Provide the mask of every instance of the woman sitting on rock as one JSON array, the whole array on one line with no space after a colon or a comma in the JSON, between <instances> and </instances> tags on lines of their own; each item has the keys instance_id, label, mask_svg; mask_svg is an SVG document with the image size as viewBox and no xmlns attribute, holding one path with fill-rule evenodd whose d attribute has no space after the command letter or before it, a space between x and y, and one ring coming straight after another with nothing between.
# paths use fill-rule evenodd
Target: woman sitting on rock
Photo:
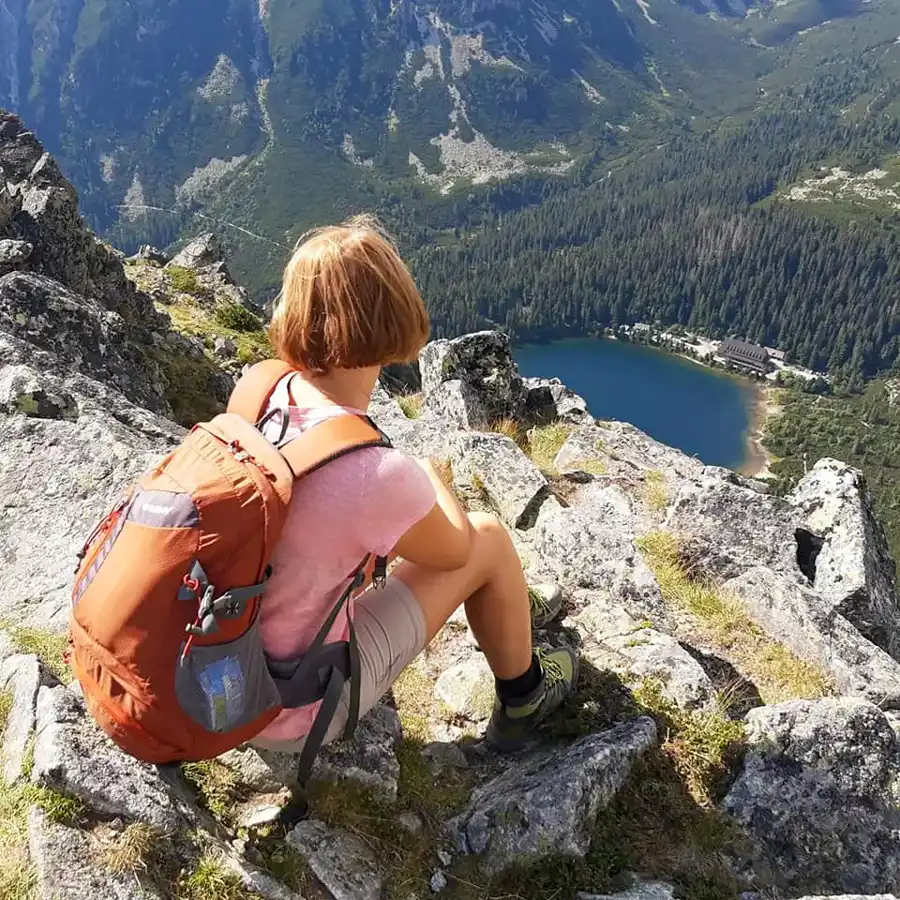
<instances>
[{"instance_id":1,"label":"woman sitting on rock","mask_svg":"<svg viewBox=\"0 0 900 900\"><path fill-rule=\"evenodd\" d=\"M453 612L463 603L472 631L496 678L496 701L486 738L497 750L512 751L528 741L536 726L570 694L577 676L577 655L569 649L533 650L532 627L544 625L560 612L561 598L531 600L517 553L504 527L491 515L464 512L429 460L417 460L396 449L369 447L337 459L297 482L288 519L273 559L274 571L262 609L262 634L266 652L274 659L293 659L307 648L346 584L347 575L368 552L398 563L381 587L367 587L351 606L361 660L360 716L369 711L403 671L435 637ZM274 438L288 439L330 416L366 411L383 365L416 359L429 336L429 318L412 277L389 239L368 219L354 219L343 226L319 229L302 238L287 266L269 337L278 356L297 371L279 384L270 402L270 410L289 409L287 424L277 414L268 425ZM271 751L300 752L316 711L307 707L285 711L252 742ZM325 738L326 743L340 737L348 718L349 684ZM346 616L340 618L328 640L347 640Z\"/></svg>"}]
</instances>

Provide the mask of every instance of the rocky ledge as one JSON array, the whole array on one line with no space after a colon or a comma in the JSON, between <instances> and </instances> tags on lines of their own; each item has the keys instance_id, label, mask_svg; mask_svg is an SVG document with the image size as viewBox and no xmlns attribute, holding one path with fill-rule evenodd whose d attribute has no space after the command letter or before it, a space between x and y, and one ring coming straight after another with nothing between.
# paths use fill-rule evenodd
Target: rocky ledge
<instances>
[{"instance_id":1,"label":"rocky ledge","mask_svg":"<svg viewBox=\"0 0 900 900\"><path fill-rule=\"evenodd\" d=\"M435 460L464 505L493 513L512 535L534 590L562 589L566 613L537 638L578 648L583 664L577 692L525 750L512 757L496 756L481 741L492 698L492 678L460 612L361 725L353 741L328 748L317 763L310 817L285 836L268 825L285 796L294 760L244 747L208 763L171 767L144 766L119 753L94 726L62 660L71 573L83 537L121 487L168 451L185 431L172 421L172 387L152 362L181 350L158 342L175 319L160 319L151 293L176 279L200 305L243 298L206 236L175 261L149 248L127 262L92 236L77 217L74 194L18 119L0 119L0 367L0 763L0 896L18 900L324 898L343 900L510 897L612 900L889 899L900 893L900 659L895 569L861 474L836 460L820 460L788 496L775 496L767 483L701 464L624 423L595 421L583 400L559 382L520 378L504 334L488 331L430 343L415 366L392 368L372 396L370 412L400 448ZM208 354L203 341L197 351L225 378L226 355Z\"/></svg>"}]
</instances>

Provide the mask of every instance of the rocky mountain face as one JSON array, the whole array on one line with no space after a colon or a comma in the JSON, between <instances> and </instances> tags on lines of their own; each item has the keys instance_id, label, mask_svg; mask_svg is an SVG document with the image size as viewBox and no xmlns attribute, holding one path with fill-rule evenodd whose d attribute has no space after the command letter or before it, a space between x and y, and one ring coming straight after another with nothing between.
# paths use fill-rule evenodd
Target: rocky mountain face
<instances>
[{"instance_id":1,"label":"rocky mountain face","mask_svg":"<svg viewBox=\"0 0 900 900\"><path fill-rule=\"evenodd\" d=\"M289 782L293 759L244 747L211 763L158 768L137 763L114 749L92 722L62 660L72 567L85 536L120 488L173 447L185 430L172 422L158 374L145 356L145 330L165 341L169 323L132 279L223 289L224 272L214 240L206 239L172 262L148 248L127 265L80 224L71 190L18 119L0 117L4 272L0 280L0 728L2 735L0 896L57 900L226 897L274 900L516 896L641 900L666 898L892 900L900 891L900 654L895 571L861 475L836 460L820 460L787 498L772 495L766 483L705 466L621 423L595 421L583 400L557 381L521 379L503 334L485 332L429 343L416 366L392 370L373 394L370 413L401 449L437 459L464 505L493 513L511 533L534 591L562 590L566 613L536 638L579 648L583 671L576 694L523 753L499 758L480 742L491 703L492 678L460 612L362 724L353 741L326 749L317 766L311 816L284 837L266 830Z\"/></svg>"}]
</instances>

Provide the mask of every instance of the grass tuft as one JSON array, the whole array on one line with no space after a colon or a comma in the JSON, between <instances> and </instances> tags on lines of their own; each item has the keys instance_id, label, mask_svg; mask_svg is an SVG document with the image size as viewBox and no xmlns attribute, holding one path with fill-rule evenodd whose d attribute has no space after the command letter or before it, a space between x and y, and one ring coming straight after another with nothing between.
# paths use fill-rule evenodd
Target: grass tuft
<instances>
[{"instance_id":1,"label":"grass tuft","mask_svg":"<svg viewBox=\"0 0 900 900\"><path fill-rule=\"evenodd\" d=\"M505 418L494 422L489 427L489 431L507 437L521 447L527 446L527 436L521 424L513 419Z\"/></svg>"},{"instance_id":2,"label":"grass tuft","mask_svg":"<svg viewBox=\"0 0 900 900\"><path fill-rule=\"evenodd\" d=\"M53 823L69 827L73 827L77 825L85 818L86 808L80 799L66 795L54 789L36 785L24 785L24 794L26 802L39 807Z\"/></svg>"},{"instance_id":3,"label":"grass tuft","mask_svg":"<svg viewBox=\"0 0 900 900\"><path fill-rule=\"evenodd\" d=\"M220 856L212 852L207 852L201 856L191 871L179 880L176 889L176 900L258 900L258 895L246 888L239 876L228 870Z\"/></svg>"},{"instance_id":4,"label":"grass tuft","mask_svg":"<svg viewBox=\"0 0 900 900\"><path fill-rule=\"evenodd\" d=\"M765 634L734 598L728 596L710 582L691 577L683 565L679 540L670 533L658 530L638 540L638 546L657 579L664 599L694 615L706 638L723 650L734 663L755 684L765 703L775 703L790 699L817 699L830 693L829 681L818 667L799 659L787 648Z\"/></svg>"},{"instance_id":5,"label":"grass tuft","mask_svg":"<svg viewBox=\"0 0 900 900\"><path fill-rule=\"evenodd\" d=\"M217 323L225 328L240 332L259 332L262 328L262 322L249 310L237 302L220 302L215 311L215 319Z\"/></svg>"},{"instance_id":6,"label":"grass tuft","mask_svg":"<svg viewBox=\"0 0 900 900\"><path fill-rule=\"evenodd\" d=\"M418 419L422 413L425 395L421 394L400 395L397 399L402 411L407 418L413 420Z\"/></svg>"},{"instance_id":7,"label":"grass tuft","mask_svg":"<svg viewBox=\"0 0 900 900\"><path fill-rule=\"evenodd\" d=\"M149 869L163 839L162 833L152 825L138 822L130 824L118 837L115 844L105 852L104 861L106 868L113 874L135 873Z\"/></svg>"},{"instance_id":8,"label":"grass tuft","mask_svg":"<svg viewBox=\"0 0 900 900\"><path fill-rule=\"evenodd\" d=\"M555 473L555 459L563 445L572 432L572 427L561 423L555 423L550 425L534 428L528 434L527 451L533 462L541 469L548 472Z\"/></svg>"},{"instance_id":9,"label":"grass tuft","mask_svg":"<svg viewBox=\"0 0 900 900\"><path fill-rule=\"evenodd\" d=\"M591 459L579 460L570 465L569 468L578 470L596 476L604 476L607 472L607 466L601 459Z\"/></svg>"},{"instance_id":10,"label":"grass tuft","mask_svg":"<svg viewBox=\"0 0 900 900\"><path fill-rule=\"evenodd\" d=\"M239 780L234 772L217 760L203 760L203 761L184 763L181 767L181 774L196 790L203 805L222 823L230 823L233 817L235 806L239 799Z\"/></svg>"},{"instance_id":11,"label":"grass tuft","mask_svg":"<svg viewBox=\"0 0 900 900\"><path fill-rule=\"evenodd\" d=\"M657 470L651 470L645 473L644 494L644 498L647 505L652 511L661 511L667 507L669 500L668 488L663 473Z\"/></svg>"},{"instance_id":12,"label":"grass tuft","mask_svg":"<svg viewBox=\"0 0 900 900\"><path fill-rule=\"evenodd\" d=\"M189 294L196 297L200 291L200 286L197 279L196 273L192 270L179 266L170 266L165 269L169 276L169 281L173 289L181 293Z\"/></svg>"},{"instance_id":13,"label":"grass tuft","mask_svg":"<svg viewBox=\"0 0 900 900\"><path fill-rule=\"evenodd\" d=\"M62 684L69 684L73 679L73 675L71 670L64 660L68 647L67 635L44 629L18 626L9 628L7 633L20 653L36 655Z\"/></svg>"}]
</instances>

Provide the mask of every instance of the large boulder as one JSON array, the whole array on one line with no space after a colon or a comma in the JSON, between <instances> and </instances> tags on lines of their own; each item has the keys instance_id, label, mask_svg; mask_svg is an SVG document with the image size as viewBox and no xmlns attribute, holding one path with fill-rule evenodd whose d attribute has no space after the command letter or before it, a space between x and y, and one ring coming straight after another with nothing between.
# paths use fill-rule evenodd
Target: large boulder
<instances>
[{"instance_id":1,"label":"large boulder","mask_svg":"<svg viewBox=\"0 0 900 900\"><path fill-rule=\"evenodd\" d=\"M102 853L88 832L55 822L36 806L29 811L28 822L29 851L36 870L37 897L55 900L159 900L166 899L148 878L141 879L132 871L113 872L105 865Z\"/></svg>"},{"instance_id":2,"label":"large boulder","mask_svg":"<svg viewBox=\"0 0 900 900\"><path fill-rule=\"evenodd\" d=\"M455 480L470 491L483 492L503 521L511 528L528 529L534 524L542 503L550 494L550 487L543 474L514 441L504 435L493 433L463 433L455 441L451 451Z\"/></svg>"},{"instance_id":3,"label":"large boulder","mask_svg":"<svg viewBox=\"0 0 900 900\"><path fill-rule=\"evenodd\" d=\"M381 900L383 879L378 861L371 850L356 837L328 826L320 821L312 819L301 822L287 837L287 842L307 863L315 876L334 900Z\"/></svg>"},{"instance_id":4,"label":"large boulder","mask_svg":"<svg viewBox=\"0 0 900 900\"><path fill-rule=\"evenodd\" d=\"M795 701L751 711L747 717L747 754L740 774L721 804L723 809L757 841L761 851L756 864L770 873L776 887L796 893L837 891L871 893L895 890L900 882L900 810L897 805L898 769L898 740L887 719L875 705L847 698L815 701Z\"/></svg>"},{"instance_id":5,"label":"large boulder","mask_svg":"<svg viewBox=\"0 0 900 900\"><path fill-rule=\"evenodd\" d=\"M9 692L12 697L11 708L2 735L2 745L0 755L3 765L1 778L11 786L26 774L29 743L36 725L36 708L38 693L41 687L47 680L47 675L39 659L33 655L13 655L5 660L0 667L0 689Z\"/></svg>"},{"instance_id":6,"label":"large boulder","mask_svg":"<svg viewBox=\"0 0 900 900\"><path fill-rule=\"evenodd\" d=\"M225 261L225 250L220 240L214 233L204 233L188 243L167 265L171 267L178 267L194 270L214 266Z\"/></svg>"},{"instance_id":7,"label":"large boulder","mask_svg":"<svg viewBox=\"0 0 900 900\"><path fill-rule=\"evenodd\" d=\"M796 579L758 566L723 584L723 592L736 598L758 624L771 636L789 648L795 655L820 667L830 678L840 693L862 697L887 709L900 709L900 665L884 651L866 639L816 591L799 583Z\"/></svg>"},{"instance_id":8,"label":"large boulder","mask_svg":"<svg viewBox=\"0 0 900 900\"><path fill-rule=\"evenodd\" d=\"M674 638L639 621L600 591L576 593L575 602L583 606L579 613L566 621L566 625L575 629L581 638L580 654L599 671L607 670L628 678L653 681L660 684L663 697L687 711L700 711L716 707L716 689L708 674L692 655Z\"/></svg>"},{"instance_id":9,"label":"large boulder","mask_svg":"<svg viewBox=\"0 0 900 900\"><path fill-rule=\"evenodd\" d=\"M523 382L525 393L525 415L530 424L541 425L557 421L574 425L592 425L594 421L588 411L587 404L583 398L567 387L557 378L548 379L538 378L525 378Z\"/></svg>"},{"instance_id":10,"label":"large boulder","mask_svg":"<svg viewBox=\"0 0 900 900\"><path fill-rule=\"evenodd\" d=\"M48 277L16 271L0 278L0 330L52 354L59 365L113 386L130 399L144 407L167 415L171 412L158 369L147 357L146 353L131 341L128 327L121 316L98 303L76 294Z\"/></svg>"},{"instance_id":11,"label":"large boulder","mask_svg":"<svg viewBox=\"0 0 900 900\"><path fill-rule=\"evenodd\" d=\"M607 486L592 492L590 503L564 507L551 498L543 504L533 529L529 534L533 551L540 561L543 574L568 589L594 589L603 591L638 619L650 618L657 625L669 622L669 615L657 582L635 543L635 519L631 499L617 486Z\"/></svg>"},{"instance_id":12,"label":"large boulder","mask_svg":"<svg viewBox=\"0 0 900 900\"><path fill-rule=\"evenodd\" d=\"M864 478L861 472L833 459L825 459L818 462L797 486L788 499L803 512L811 543L809 567L814 586L831 606L859 630L863 635L896 658L900 658L900 605L898 601L895 568L884 532L873 511L872 501Z\"/></svg>"},{"instance_id":13,"label":"large boulder","mask_svg":"<svg viewBox=\"0 0 900 900\"><path fill-rule=\"evenodd\" d=\"M607 806L626 781L636 761L657 742L656 726L652 719L640 718L605 732L585 737L568 747L517 766L476 790L467 809L447 823L446 830L454 838L459 852L477 856L479 867L487 874L497 874L513 866L527 865L548 856L580 858L585 856L590 846L591 832L599 811Z\"/></svg>"},{"instance_id":14,"label":"large boulder","mask_svg":"<svg viewBox=\"0 0 900 900\"><path fill-rule=\"evenodd\" d=\"M446 382L461 382L457 398L465 407L468 428L485 427L493 422L507 418L520 418L524 410L525 390L513 358L508 336L498 331L484 331L449 340L439 340L429 343L423 350L419 361L423 391L427 405L432 406L440 396L439 389ZM441 404L446 405L448 401L441 399Z\"/></svg>"},{"instance_id":15,"label":"large boulder","mask_svg":"<svg viewBox=\"0 0 900 900\"><path fill-rule=\"evenodd\" d=\"M655 471L671 475L673 481L699 477L704 469L703 464L696 459L654 440L631 424L616 422L605 422L581 426L573 430L557 454L554 465L562 473L576 471L588 461L598 460L602 463L605 474L611 477L633 477L640 472Z\"/></svg>"},{"instance_id":16,"label":"large boulder","mask_svg":"<svg viewBox=\"0 0 900 900\"><path fill-rule=\"evenodd\" d=\"M113 745L87 715L82 700L64 686L42 687L38 696L36 734L32 778L35 783L81 800L86 807L98 813L121 817L130 822L143 822L165 831L174 832L184 821L177 802L156 768L139 762L125 755Z\"/></svg>"},{"instance_id":17,"label":"large boulder","mask_svg":"<svg viewBox=\"0 0 900 900\"><path fill-rule=\"evenodd\" d=\"M38 367L43 396L64 397L70 392L80 407L77 421L54 417L41 419L39 403L29 415L0 415L0 560L0 589L6 618L39 617L41 625L64 628L71 600L71 582L77 554L93 527L108 510L123 489L165 454L184 432L175 425L132 405L125 397L93 380L74 375L63 379L43 370L53 359L0 335L0 353L11 355L18 370L18 359L31 359Z\"/></svg>"},{"instance_id":18,"label":"large boulder","mask_svg":"<svg viewBox=\"0 0 900 900\"><path fill-rule=\"evenodd\" d=\"M780 498L760 493L736 477L718 470L704 469L698 476L682 483L669 506L664 527L689 540L692 562L697 570L707 575L722 579L732 578L751 568L764 566L780 572L802 574L797 561L798 551L796 535L803 525L803 517L799 510Z\"/></svg>"}]
</instances>

